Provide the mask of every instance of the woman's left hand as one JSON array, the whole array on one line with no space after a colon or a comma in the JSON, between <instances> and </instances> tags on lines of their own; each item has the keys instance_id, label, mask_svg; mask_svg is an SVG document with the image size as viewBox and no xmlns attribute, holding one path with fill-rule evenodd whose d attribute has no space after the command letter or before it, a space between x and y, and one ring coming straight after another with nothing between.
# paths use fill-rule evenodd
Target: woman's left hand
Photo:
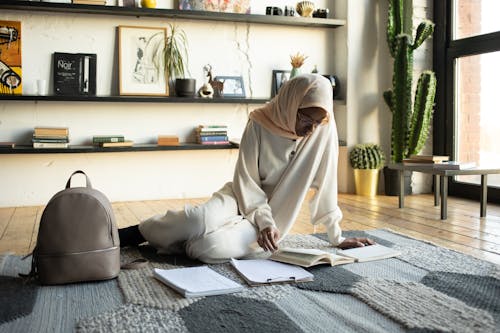
<instances>
[{"instance_id":1,"label":"woman's left hand","mask_svg":"<svg viewBox=\"0 0 500 333\"><path fill-rule=\"evenodd\" d=\"M257 241L260 246L266 251L270 251L273 252L277 250L278 248L277 242L278 242L280 235L280 234L279 230L275 227L268 227L262 230L261 230Z\"/></svg>"},{"instance_id":2,"label":"woman's left hand","mask_svg":"<svg viewBox=\"0 0 500 333\"><path fill-rule=\"evenodd\" d=\"M373 245L377 243L376 242L368 238L364 237L357 237L355 238L347 238L341 243L337 246L338 248L343 249L347 249L352 248L361 247L369 245Z\"/></svg>"}]
</instances>

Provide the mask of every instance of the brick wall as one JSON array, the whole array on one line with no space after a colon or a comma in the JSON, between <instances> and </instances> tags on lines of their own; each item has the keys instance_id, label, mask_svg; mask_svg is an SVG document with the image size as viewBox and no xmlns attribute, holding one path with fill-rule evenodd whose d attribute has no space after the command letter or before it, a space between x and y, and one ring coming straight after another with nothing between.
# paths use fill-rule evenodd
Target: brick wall
<instances>
[{"instance_id":1,"label":"brick wall","mask_svg":"<svg viewBox=\"0 0 500 333\"><path fill-rule=\"evenodd\" d=\"M458 159L462 160L479 161L480 141L480 102L481 80L481 69L480 56L461 57L458 61L458 98L457 103L459 118L460 119L457 130L457 136L459 143ZM473 0L461 0L458 5L458 9L457 13L460 24L457 33L457 38L473 35L480 30L481 18L481 1Z\"/></svg>"}]
</instances>

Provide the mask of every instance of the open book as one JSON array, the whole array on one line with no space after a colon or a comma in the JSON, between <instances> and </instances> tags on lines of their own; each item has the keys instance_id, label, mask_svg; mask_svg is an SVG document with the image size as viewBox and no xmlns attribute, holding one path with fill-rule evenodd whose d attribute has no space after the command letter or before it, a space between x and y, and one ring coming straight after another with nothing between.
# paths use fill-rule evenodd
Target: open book
<instances>
[{"instance_id":1,"label":"open book","mask_svg":"<svg viewBox=\"0 0 500 333\"><path fill-rule=\"evenodd\" d=\"M356 261L352 258L316 249L307 248L296 248L284 247L274 252L269 259L276 261L297 265L304 267L309 267L322 264L328 264L332 266L350 263Z\"/></svg>"},{"instance_id":2,"label":"open book","mask_svg":"<svg viewBox=\"0 0 500 333\"><path fill-rule=\"evenodd\" d=\"M199 266L195 267L191 267L171 269L161 269L155 268L152 275L157 279L178 292L188 298L232 293L242 291L244 287L209 268L208 266Z\"/></svg>"},{"instance_id":3,"label":"open book","mask_svg":"<svg viewBox=\"0 0 500 333\"><path fill-rule=\"evenodd\" d=\"M401 252L385 246L377 244L361 247L343 250L338 250L337 253L344 256L352 258L357 262L364 262L368 261L379 260L393 257L397 256L401 254Z\"/></svg>"}]
</instances>

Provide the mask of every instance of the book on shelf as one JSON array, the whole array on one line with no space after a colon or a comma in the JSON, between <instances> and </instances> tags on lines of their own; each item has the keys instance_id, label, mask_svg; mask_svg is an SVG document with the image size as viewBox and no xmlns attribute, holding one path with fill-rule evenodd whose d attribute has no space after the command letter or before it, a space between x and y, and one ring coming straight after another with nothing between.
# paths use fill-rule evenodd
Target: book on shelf
<instances>
[{"instance_id":1,"label":"book on shelf","mask_svg":"<svg viewBox=\"0 0 500 333\"><path fill-rule=\"evenodd\" d=\"M9 141L3 141L5 142L0 142L0 148L14 148L16 144L15 142Z\"/></svg>"},{"instance_id":2,"label":"book on shelf","mask_svg":"<svg viewBox=\"0 0 500 333\"><path fill-rule=\"evenodd\" d=\"M475 162L470 162L448 161L442 161L444 162L436 163L412 163L408 162L403 164L406 166L411 166L416 167L433 169L442 170L460 170L471 169L477 166Z\"/></svg>"},{"instance_id":3,"label":"book on shelf","mask_svg":"<svg viewBox=\"0 0 500 333\"><path fill-rule=\"evenodd\" d=\"M198 128L203 129L209 129L220 128L227 129L228 127L227 125L219 124L213 124L209 125L205 124L202 124L198 126Z\"/></svg>"},{"instance_id":4,"label":"book on shelf","mask_svg":"<svg viewBox=\"0 0 500 333\"><path fill-rule=\"evenodd\" d=\"M228 141L228 136L226 135L222 136L199 136L198 139L199 142L219 141Z\"/></svg>"},{"instance_id":5,"label":"book on shelf","mask_svg":"<svg viewBox=\"0 0 500 333\"><path fill-rule=\"evenodd\" d=\"M227 131L225 130L223 131L206 131L200 132L202 131L197 131L197 135L202 136L225 136L227 135Z\"/></svg>"},{"instance_id":6,"label":"book on shelf","mask_svg":"<svg viewBox=\"0 0 500 333\"><path fill-rule=\"evenodd\" d=\"M69 143L69 138L67 137L39 137L33 136L32 142L35 143L35 142L44 143Z\"/></svg>"},{"instance_id":7,"label":"book on shelf","mask_svg":"<svg viewBox=\"0 0 500 333\"><path fill-rule=\"evenodd\" d=\"M257 259L239 260L231 258L231 263L238 272L248 284L252 286L256 285L277 283L290 282L302 282L313 281L314 275L303 268L298 266L275 261L266 259Z\"/></svg>"},{"instance_id":8,"label":"book on shelf","mask_svg":"<svg viewBox=\"0 0 500 333\"><path fill-rule=\"evenodd\" d=\"M92 140L93 142L93 144L97 144L107 142L124 142L125 140L123 135L94 135Z\"/></svg>"},{"instance_id":9,"label":"book on shelf","mask_svg":"<svg viewBox=\"0 0 500 333\"><path fill-rule=\"evenodd\" d=\"M96 95L96 54L70 53L55 52L53 56L53 71L54 93L57 95Z\"/></svg>"},{"instance_id":10,"label":"book on shelf","mask_svg":"<svg viewBox=\"0 0 500 333\"><path fill-rule=\"evenodd\" d=\"M125 140L122 142L101 142L99 143L99 147L132 147L134 142L131 140Z\"/></svg>"},{"instance_id":11,"label":"book on shelf","mask_svg":"<svg viewBox=\"0 0 500 333\"><path fill-rule=\"evenodd\" d=\"M395 257L401 255L400 251L384 246L380 244L375 244L373 245L369 245L362 247L355 248L343 250L337 250L338 254L346 257L353 258L355 262L364 262L385 259Z\"/></svg>"},{"instance_id":12,"label":"book on shelf","mask_svg":"<svg viewBox=\"0 0 500 333\"><path fill-rule=\"evenodd\" d=\"M69 143L67 142L33 142L33 148L68 148Z\"/></svg>"},{"instance_id":13,"label":"book on shelf","mask_svg":"<svg viewBox=\"0 0 500 333\"><path fill-rule=\"evenodd\" d=\"M166 285L170 287L182 295L187 298L217 295L240 292L245 288L242 285L218 273L207 266L197 266L195 267L191 267L171 269L164 269L154 268L153 275L154 277Z\"/></svg>"},{"instance_id":14,"label":"book on shelf","mask_svg":"<svg viewBox=\"0 0 500 333\"><path fill-rule=\"evenodd\" d=\"M101 147L129 147L133 146L134 142L131 140L125 140L121 142L101 142L98 144L100 148Z\"/></svg>"},{"instance_id":15,"label":"book on shelf","mask_svg":"<svg viewBox=\"0 0 500 333\"><path fill-rule=\"evenodd\" d=\"M69 128L65 127L38 127L38 126L34 128L34 130L33 135L37 137L67 137L69 134Z\"/></svg>"},{"instance_id":16,"label":"book on shelf","mask_svg":"<svg viewBox=\"0 0 500 333\"><path fill-rule=\"evenodd\" d=\"M285 248L280 248L271 255L269 259L277 261L300 266L305 267L309 267L317 265L326 264L332 266L351 263L356 261L352 258L317 249L307 248L297 248L283 247Z\"/></svg>"},{"instance_id":17,"label":"book on shelf","mask_svg":"<svg viewBox=\"0 0 500 333\"><path fill-rule=\"evenodd\" d=\"M159 146L178 146L179 144L179 137L175 135L158 135L157 144Z\"/></svg>"},{"instance_id":18,"label":"book on shelf","mask_svg":"<svg viewBox=\"0 0 500 333\"><path fill-rule=\"evenodd\" d=\"M426 162L440 162L447 161L449 160L449 156L445 155L417 155L413 154L415 155L410 155L409 160L423 161Z\"/></svg>"},{"instance_id":19,"label":"book on shelf","mask_svg":"<svg viewBox=\"0 0 500 333\"><path fill-rule=\"evenodd\" d=\"M231 143L227 140L224 141L207 141L199 142L200 144L205 145L226 145Z\"/></svg>"},{"instance_id":20,"label":"book on shelf","mask_svg":"<svg viewBox=\"0 0 500 333\"><path fill-rule=\"evenodd\" d=\"M200 125L197 127L197 131L202 132L200 133L207 132L226 132L227 134L228 126L224 125Z\"/></svg>"}]
</instances>

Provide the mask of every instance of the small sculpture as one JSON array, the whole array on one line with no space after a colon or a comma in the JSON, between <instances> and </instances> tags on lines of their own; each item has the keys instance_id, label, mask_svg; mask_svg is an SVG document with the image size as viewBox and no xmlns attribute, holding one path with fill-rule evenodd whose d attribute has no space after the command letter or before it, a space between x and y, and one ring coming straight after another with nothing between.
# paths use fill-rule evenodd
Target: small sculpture
<instances>
[{"instance_id":1,"label":"small sculpture","mask_svg":"<svg viewBox=\"0 0 500 333\"><path fill-rule=\"evenodd\" d=\"M204 83L198 92L200 97L205 98L213 98L214 92L212 85L209 83Z\"/></svg>"},{"instance_id":2,"label":"small sculpture","mask_svg":"<svg viewBox=\"0 0 500 333\"><path fill-rule=\"evenodd\" d=\"M313 2L311 1L301 1L296 4L296 10L299 15L303 17L312 17L312 15L315 9L315 6Z\"/></svg>"},{"instance_id":3,"label":"small sculpture","mask_svg":"<svg viewBox=\"0 0 500 333\"><path fill-rule=\"evenodd\" d=\"M213 79L212 70L212 65L208 64L204 66L204 70L207 74L206 75L208 78L208 83L212 86L213 90L213 95L216 97L222 97L223 92L224 82L222 81L217 80Z\"/></svg>"}]
</instances>

